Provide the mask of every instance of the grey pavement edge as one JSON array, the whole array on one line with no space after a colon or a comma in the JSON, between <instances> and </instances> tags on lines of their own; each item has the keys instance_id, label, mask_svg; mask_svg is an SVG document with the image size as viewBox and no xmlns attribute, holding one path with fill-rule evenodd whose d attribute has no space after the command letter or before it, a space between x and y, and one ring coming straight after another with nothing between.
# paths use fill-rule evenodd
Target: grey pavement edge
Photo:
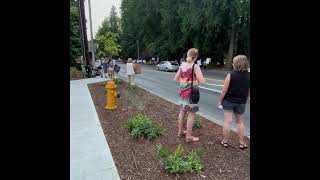
<instances>
[{"instance_id":1,"label":"grey pavement edge","mask_svg":"<svg viewBox=\"0 0 320 180\"><path fill-rule=\"evenodd\" d=\"M91 79L74 80L70 82L70 180L120 180L120 178L111 153L97 114L92 98L87 85L91 83L99 82L107 80L106 78L89 78Z\"/></svg>"}]
</instances>

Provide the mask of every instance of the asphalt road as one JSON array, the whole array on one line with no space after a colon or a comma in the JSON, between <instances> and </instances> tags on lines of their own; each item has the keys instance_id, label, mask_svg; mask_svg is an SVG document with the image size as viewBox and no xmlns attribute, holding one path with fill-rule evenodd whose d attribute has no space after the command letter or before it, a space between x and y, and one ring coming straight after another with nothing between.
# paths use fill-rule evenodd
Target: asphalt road
<instances>
[{"instance_id":1,"label":"asphalt road","mask_svg":"<svg viewBox=\"0 0 320 180\"><path fill-rule=\"evenodd\" d=\"M179 89L179 83L173 80L176 72L170 72L156 71L152 66L148 65L142 65L142 74L137 75L135 76L136 80L135 83L148 89L152 91L161 96L176 102L178 101ZM200 100L199 104L200 108L200 112L204 114L212 117L218 121L222 124L223 122L223 111L217 108L218 99L223 86L223 82L228 72L209 70L207 71L203 71L204 78L206 79L206 84L200 86ZM246 132L250 137L250 104L247 104L246 109L244 116L244 121ZM121 68L118 76L127 80L128 80L127 76L125 72L125 64L118 64ZM233 128L235 128L235 121L233 121ZM178 117L178 111L177 114Z\"/></svg>"}]
</instances>

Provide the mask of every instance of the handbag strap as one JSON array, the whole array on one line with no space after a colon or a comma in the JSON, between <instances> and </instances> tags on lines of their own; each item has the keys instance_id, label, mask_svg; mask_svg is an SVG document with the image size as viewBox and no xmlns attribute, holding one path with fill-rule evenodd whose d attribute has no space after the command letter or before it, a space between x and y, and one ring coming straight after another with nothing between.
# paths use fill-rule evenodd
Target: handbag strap
<instances>
[{"instance_id":1,"label":"handbag strap","mask_svg":"<svg viewBox=\"0 0 320 180\"><path fill-rule=\"evenodd\" d=\"M192 67L192 76L191 89L191 94L193 90L193 82L194 70L195 62Z\"/></svg>"}]
</instances>

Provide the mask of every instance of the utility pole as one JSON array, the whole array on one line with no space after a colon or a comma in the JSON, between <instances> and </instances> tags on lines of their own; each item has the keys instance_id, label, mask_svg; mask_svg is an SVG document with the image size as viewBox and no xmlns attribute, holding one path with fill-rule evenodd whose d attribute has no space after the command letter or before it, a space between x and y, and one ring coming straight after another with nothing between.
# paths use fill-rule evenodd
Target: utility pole
<instances>
[{"instance_id":1,"label":"utility pole","mask_svg":"<svg viewBox=\"0 0 320 180\"><path fill-rule=\"evenodd\" d=\"M77 0L78 9L79 17L80 34L81 43L81 47L82 51L83 61L82 63L85 65L87 61L86 62L86 57L85 44L83 32L83 24L80 5L80 0Z\"/></svg>"},{"instance_id":2,"label":"utility pole","mask_svg":"<svg viewBox=\"0 0 320 180\"><path fill-rule=\"evenodd\" d=\"M89 12L90 26L91 38L92 54L92 68L95 68L95 55L94 51L95 52L93 36L92 24L91 11L91 5L90 0L88 0L89 8Z\"/></svg>"},{"instance_id":3,"label":"utility pole","mask_svg":"<svg viewBox=\"0 0 320 180\"><path fill-rule=\"evenodd\" d=\"M83 36L84 46L84 53L85 65L87 65L87 67L90 63L89 58L88 43L86 29L86 22L84 6L84 0L78 0L80 13L81 16L80 17L82 23L81 30Z\"/></svg>"}]
</instances>

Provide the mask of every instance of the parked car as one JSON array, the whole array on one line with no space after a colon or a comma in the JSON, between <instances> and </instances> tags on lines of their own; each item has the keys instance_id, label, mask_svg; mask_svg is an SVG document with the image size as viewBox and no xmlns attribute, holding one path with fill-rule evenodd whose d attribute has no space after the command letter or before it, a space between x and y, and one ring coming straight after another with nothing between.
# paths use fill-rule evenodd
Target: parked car
<instances>
[{"instance_id":1,"label":"parked car","mask_svg":"<svg viewBox=\"0 0 320 180\"><path fill-rule=\"evenodd\" d=\"M179 67L179 64L175 62L171 61L163 61L159 63L156 67L157 70L164 71L162 70L167 71L178 71Z\"/></svg>"}]
</instances>

